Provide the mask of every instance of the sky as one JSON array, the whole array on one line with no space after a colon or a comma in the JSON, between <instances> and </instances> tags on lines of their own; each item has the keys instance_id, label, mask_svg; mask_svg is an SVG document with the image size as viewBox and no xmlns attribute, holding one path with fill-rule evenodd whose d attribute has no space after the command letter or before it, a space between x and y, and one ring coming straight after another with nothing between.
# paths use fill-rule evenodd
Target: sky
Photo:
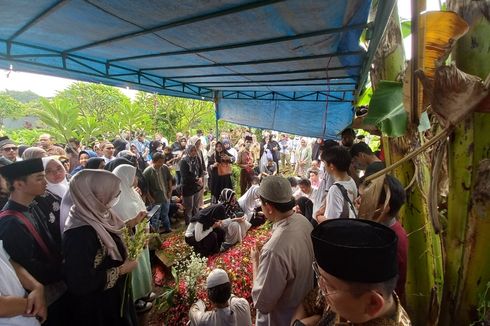
<instances>
[{"instance_id":1,"label":"sky","mask_svg":"<svg viewBox=\"0 0 490 326\"><path fill-rule=\"evenodd\" d=\"M75 82L74 80L44 75L15 71L15 65L9 74L9 71L0 69L0 91L7 89L10 90L25 91L30 90L39 95L45 97L53 97L60 91L65 89ZM411 14L410 5L411 0L398 0L398 7L401 18L410 19ZM427 10L439 10L439 0L427 0ZM135 98L137 91L130 89L120 88L121 91L131 99ZM410 47L411 41L409 35L404 41L407 59L410 58Z\"/></svg>"}]
</instances>

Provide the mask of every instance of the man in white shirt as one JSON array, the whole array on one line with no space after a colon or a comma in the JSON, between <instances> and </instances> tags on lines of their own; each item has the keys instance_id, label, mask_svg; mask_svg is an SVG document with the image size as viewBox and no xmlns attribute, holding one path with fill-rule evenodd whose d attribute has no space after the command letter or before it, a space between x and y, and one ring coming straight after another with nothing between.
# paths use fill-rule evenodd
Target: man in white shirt
<instances>
[{"instance_id":1,"label":"man in white shirt","mask_svg":"<svg viewBox=\"0 0 490 326\"><path fill-rule=\"evenodd\" d=\"M16 263L10 260L9 256L3 248L3 241L0 240L0 277L0 325L6 325L13 326L17 325L30 326L36 326L41 325L39 321L44 322L47 315L47 308L44 295L44 287L37 281L22 267ZM28 295L26 289L30 291Z\"/></svg>"},{"instance_id":2,"label":"man in white shirt","mask_svg":"<svg viewBox=\"0 0 490 326\"><path fill-rule=\"evenodd\" d=\"M251 253L253 269L253 279L252 298L257 311L256 326L276 326L289 325L296 308L307 294L313 287L313 273L311 267L313 260L313 249L310 234L313 228L310 222L303 216L294 212L295 201L288 180L279 176L269 176L262 181L259 188L259 192L262 204L262 210L268 220L273 223L272 234L269 240L261 247L258 243Z\"/></svg>"},{"instance_id":3,"label":"man in white shirt","mask_svg":"<svg viewBox=\"0 0 490 326\"><path fill-rule=\"evenodd\" d=\"M293 194L294 198L297 199L301 197L306 197L311 200L314 196L317 190L313 188L309 179L303 178L298 183L298 189Z\"/></svg>"},{"instance_id":4,"label":"man in white shirt","mask_svg":"<svg viewBox=\"0 0 490 326\"><path fill-rule=\"evenodd\" d=\"M356 218L357 213L353 204L358 195L357 186L353 179L349 176L348 172L351 164L351 157L347 149L341 146L335 146L321 153L322 160L325 162L326 172L334 177L334 182L328 192L326 202L326 209L323 218L317 216L319 224L325 219L346 218Z\"/></svg>"},{"instance_id":5,"label":"man in white shirt","mask_svg":"<svg viewBox=\"0 0 490 326\"><path fill-rule=\"evenodd\" d=\"M231 284L227 273L221 269L214 269L208 276L206 285L208 297L215 309L207 311L203 301L199 300L191 306L189 313L189 317L191 325L196 326L203 326L207 325L220 326L252 326L250 307L247 299L237 297L232 295Z\"/></svg>"}]
</instances>

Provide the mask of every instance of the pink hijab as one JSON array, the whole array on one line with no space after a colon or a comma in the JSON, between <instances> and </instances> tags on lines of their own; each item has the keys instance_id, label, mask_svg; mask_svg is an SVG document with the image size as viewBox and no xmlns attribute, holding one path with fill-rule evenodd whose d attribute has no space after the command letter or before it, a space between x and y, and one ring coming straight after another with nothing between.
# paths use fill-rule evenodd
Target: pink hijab
<instances>
[{"instance_id":1,"label":"pink hijab","mask_svg":"<svg viewBox=\"0 0 490 326\"><path fill-rule=\"evenodd\" d=\"M85 169L76 174L71 180L69 190L73 204L70 210L64 231L82 226L89 225L96 231L103 244L107 248L109 256L115 260L122 261L123 259L114 240L109 233L113 233L119 236L125 224L111 209L114 201L120 193L120 186L121 180L111 172L103 170L95 170Z\"/></svg>"}]
</instances>

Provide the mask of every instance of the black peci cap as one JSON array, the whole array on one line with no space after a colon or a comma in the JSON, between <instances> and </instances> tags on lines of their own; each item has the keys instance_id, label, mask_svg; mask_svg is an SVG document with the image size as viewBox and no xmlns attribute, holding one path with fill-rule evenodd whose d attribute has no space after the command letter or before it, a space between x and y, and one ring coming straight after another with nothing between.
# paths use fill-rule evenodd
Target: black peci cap
<instances>
[{"instance_id":1,"label":"black peci cap","mask_svg":"<svg viewBox=\"0 0 490 326\"><path fill-rule=\"evenodd\" d=\"M20 177L27 176L35 173L44 171L44 167L41 158L36 158L34 159L30 159L17 162L0 167L0 174L6 179L12 181L17 179Z\"/></svg>"},{"instance_id":2,"label":"black peci cap","mask_svg":"<svg viewBox=\"0 0 490 326\"><path fill-rule=\"evenodd\" d=\"M319 266L328 273L347 282L374 283L384 282L398 275L397 252L397 237L394 231L383 225L369 220L341 218L328 220L315 227L311 234L315 258Z\"/></svg>"}]
</instances>

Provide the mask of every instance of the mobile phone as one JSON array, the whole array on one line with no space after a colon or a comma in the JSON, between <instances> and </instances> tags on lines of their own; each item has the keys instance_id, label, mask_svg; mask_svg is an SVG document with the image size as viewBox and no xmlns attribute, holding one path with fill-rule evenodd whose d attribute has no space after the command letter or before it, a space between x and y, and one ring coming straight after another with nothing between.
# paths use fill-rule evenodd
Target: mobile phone
<instances>
[{"instance_id":1,"label":"mobile phone","mask_svg":"<svg viewBox=\"0 0 490 326\"><path fill-rule=\"evenodd\" d=\"M147 215L148 219L152 219L155 214L160 210L161 205L155 205L148 211Z\"/></svg>"}]
</instances>

